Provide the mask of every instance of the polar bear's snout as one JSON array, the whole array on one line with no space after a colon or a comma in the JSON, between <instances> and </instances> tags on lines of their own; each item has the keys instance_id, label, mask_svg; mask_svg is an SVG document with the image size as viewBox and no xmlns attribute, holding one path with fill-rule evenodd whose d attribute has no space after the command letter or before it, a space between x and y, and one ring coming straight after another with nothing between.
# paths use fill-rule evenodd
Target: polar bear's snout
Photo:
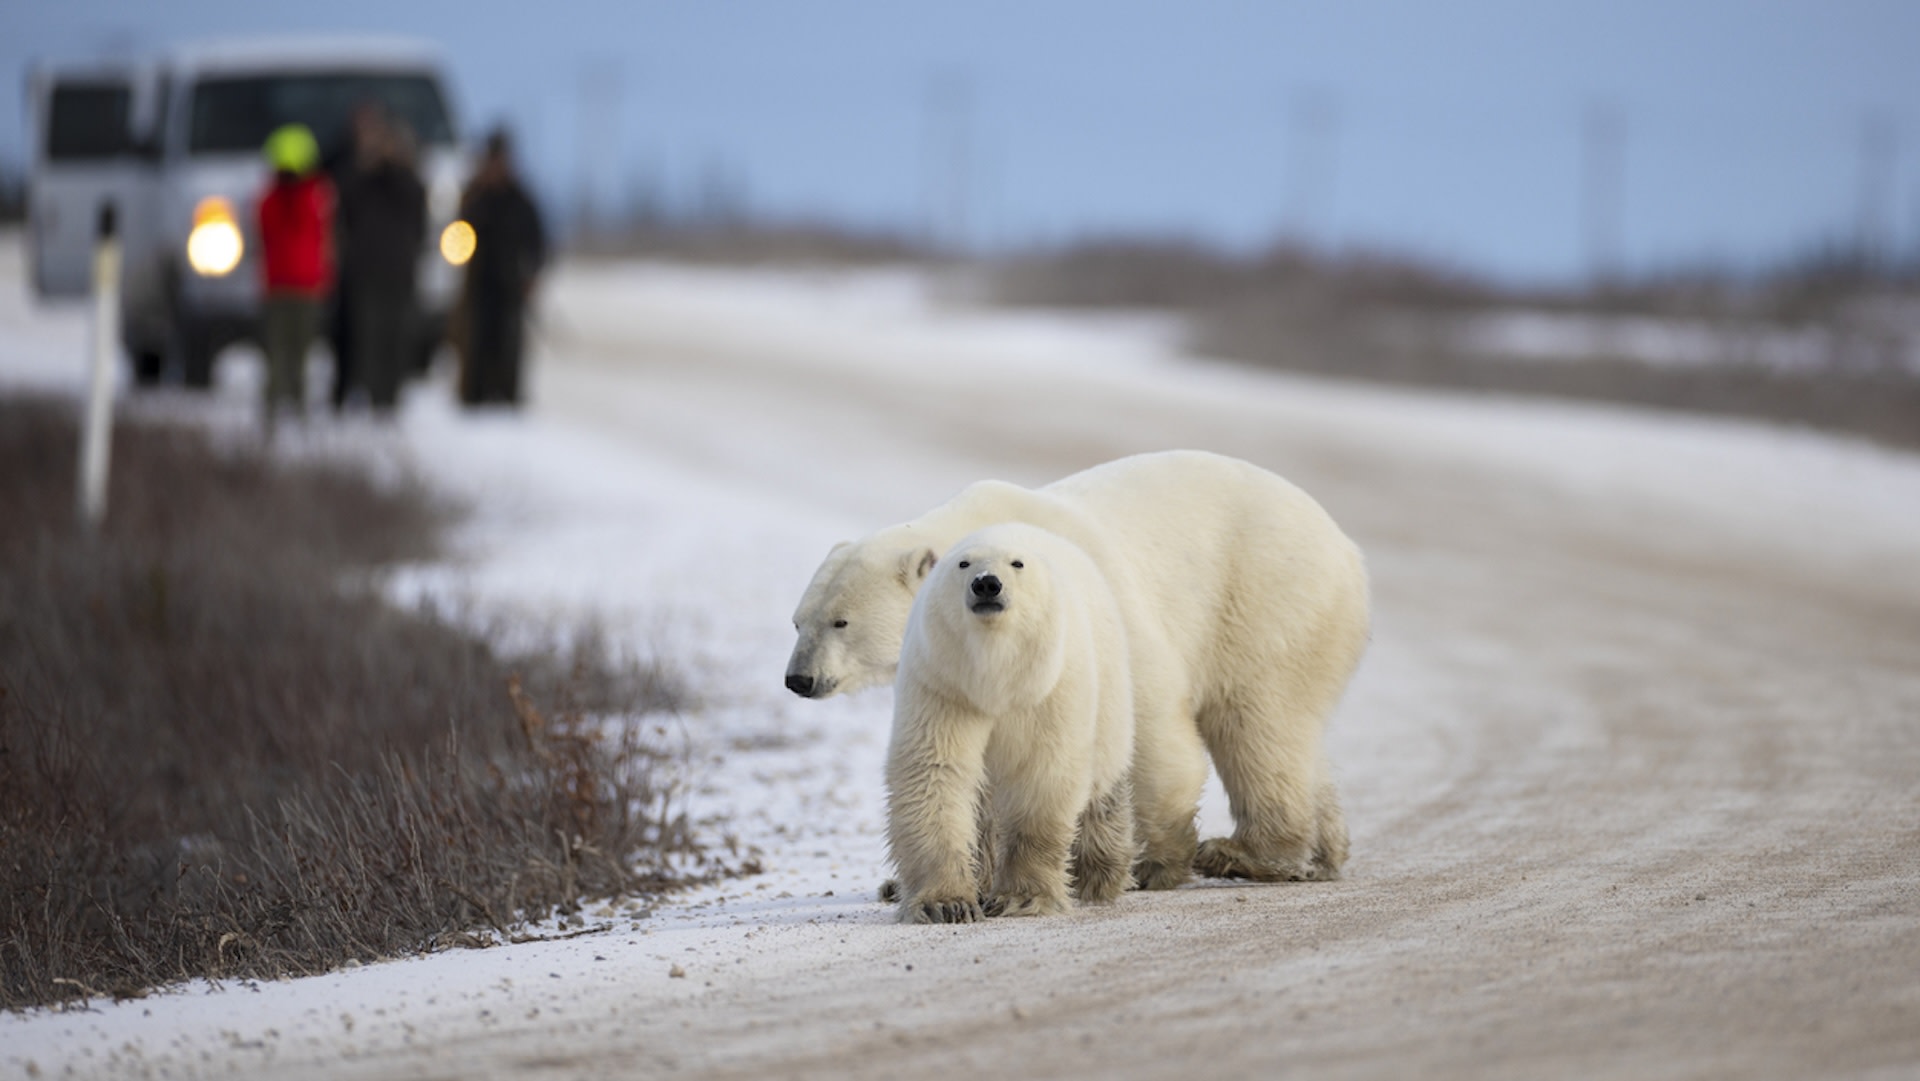
<instances>
[{"instance_id":1,"label":"polar bear's snout","mask_svg":"<svg viewBox=\"0 0 1920 1081\"><path fill-rule=\"evenodd\" d=\"M803 636L790 659L784 681L785 688L800 697L812 699L829 697L835 693L838 683L831 673L831 667L823 662L828 659L817 641L811 641Z\"/></svg>"},{"instance_id":2,"label":"polar bear's snout","mask_svg":"<svg viewBox=\"0 0 1920 1081\"><path fill-rule=\"evenodd\" d=\"M969 608L977 614L987 614L1001 612L1005 607L1005 601L1002 595L1004 585L996 575L983 574L974 578L969 587L972 598L969 602Z\"/></svg>"}]
</instances>

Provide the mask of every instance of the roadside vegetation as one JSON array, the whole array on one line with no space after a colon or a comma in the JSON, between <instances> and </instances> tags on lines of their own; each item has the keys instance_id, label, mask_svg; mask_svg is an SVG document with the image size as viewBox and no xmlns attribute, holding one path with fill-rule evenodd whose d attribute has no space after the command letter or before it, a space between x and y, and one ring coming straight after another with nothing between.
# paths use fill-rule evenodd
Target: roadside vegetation
<instances>
[{"instance_id":1,"label":"roadside vegetation","mask_svg":"<svg viewBox=\"0 0 1920 1081\"><path fill-rule=\"evenodd\" d=\"M1601 400L1801 424L1909 447L1920 446L1920 268L1877 263L1830 251L1753 273L1701 271L1579 289L1529 289L1501 285L1427 264L1361 254L1337 257L1281 246L1245 257L1180 242L1118 239L1005 259L984 267L985 294L994 302L1019 305L1158 308L1186 316L1194 350L1206 355L1316 374L1426 386Z\"/></svg>"},{"instance_id":2,"label":"roadside vegetation","mask_svg":"<svg viewBox=\"0 0 1920 1081\"><path fill-rule=\"evenodd\" d=\"M0 399L0 807L0 1006L10 1009L133 995L179 980L267 978L319 972L350 962L503 940L594 899L642 899L730 871L706 851L679 802L681 760L668 752L671 716L687 695L670 673L644 663L611 664L592 633L574 635L571 651L507 657L432 610L400 611L366 585L380 565L427 558L456 511L409 484L380 486L346 466L275 464L256 453L219 450L192 428L123 421L116 433L109 517L98 537L79 536L74 525L75 435L71 402Z\"/></svg>"}]
</instances>

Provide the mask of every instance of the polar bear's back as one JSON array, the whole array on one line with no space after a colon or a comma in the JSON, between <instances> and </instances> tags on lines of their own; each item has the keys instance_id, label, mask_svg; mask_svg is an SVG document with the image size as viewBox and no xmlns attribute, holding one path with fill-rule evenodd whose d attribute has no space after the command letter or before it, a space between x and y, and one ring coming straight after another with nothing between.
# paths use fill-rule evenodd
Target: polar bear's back
<instances>
[{"instance_id":1,"label":"polar bear's back","mask_svg":"<svg viewBox=\"0 0 1920 1081\"><path fill-rule=\"evenodd\" d=\"M1203 684L1217 665L1314 640L1356 654L1367 633L1367 577L1359 550L1312 497L1283 478L1244 461L1207 452L1182 450L1125 457L1073 475L1041 490L1087 512L1110 537L1121 538L1116 555L1127 563L1127 580L1144 593L1157 622Z\"/></svg>"}]
</instances>

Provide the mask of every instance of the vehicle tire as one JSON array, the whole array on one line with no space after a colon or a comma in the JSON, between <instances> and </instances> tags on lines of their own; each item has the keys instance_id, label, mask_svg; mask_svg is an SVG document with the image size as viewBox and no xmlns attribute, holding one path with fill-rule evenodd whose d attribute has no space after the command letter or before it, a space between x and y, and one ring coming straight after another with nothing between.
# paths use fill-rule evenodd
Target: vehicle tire
<instances>
[{"instance_id":1,"label":"vehicle tire","mask_svg":"<svg viewBox=\"0 0 1920 1081\"><path fill-rule=\"evenodd\" d=\"M134 386L142 388L157 386L161 381L165 365L165 356L162 351L154 349L135 349L130 354Z\"/></svg>"},{"instance_id":2,"label":"vehicle tire","mask_svg":"<svg viewBox=\"0 0 1920 1081\"><path fill-rule=\"evenodd\" d=\"M167 366L177 371L184 386L191 389L206 389L211 387L215 350L210 330L185 309L182 297L181 280L185 270L175 264L169 267L166 282L167 310L169 315L165 340Z\"/></svg>"},{"instance_id":3,"label":"vehicle tire","mask_svg":"<svg viewBox=\"0 0 1920 1081\"><path fill-rule=\"evenodd\" d=\"M437 343L432 338L418 337L412 343L407 356L407 366L404 376L409 379L419 379L425 377L429 372Z\"/></svg>"},{"instance_id":4,"label":"vehicle tire","mask_svg":"<svg viewBox=\"0 0 1920 1081\"><path fill-rule=\"evenodd\" d=\"M181 374L183 385L190 389L206 389L211 387L215 354L209 333L186 317L176 316L171 345L171 352Z\"/></svg>"},{"instance_id":5,"label":"vehicle tire","mask_svg":"<svg viewBox=\"0 0 1920 1081\"><path fill-rule=\"evenodd\" d=\"M445 340L445 317L424 316L417 327L410 357L410 375L415 378L423 378L429 374L440 347Z\"/></svg>"}]
</instances>

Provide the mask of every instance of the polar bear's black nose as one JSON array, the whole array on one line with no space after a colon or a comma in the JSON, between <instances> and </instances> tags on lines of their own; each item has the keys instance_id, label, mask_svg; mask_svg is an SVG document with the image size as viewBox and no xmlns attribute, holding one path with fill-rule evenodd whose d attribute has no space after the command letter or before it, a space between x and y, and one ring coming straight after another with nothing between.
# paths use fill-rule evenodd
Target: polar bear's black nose
<instances>
[{"instance_id":1,"label":"polar bear's black nose","mask_svg":"<svg viewBox=\"0 0 1920 1081\"><path fill-rule=\"evenodd\" d=\"M1002 583L998 577L990 574L976 577L971 584L971 590L974 595L985 598L996 597L1001 593Z\"/></svg>"},{"instance_id":2,"label":"polar bear's black nose","mask_svg":"<svg viewBox=\"0 0 1920 1081\"><path fill-rule=\"evenodd\" d=\"M815 681L813 677L801 674L788 674L785 679L785 687L800 697L812 697L815 686Z\"/></svg>"}]
</instances>

